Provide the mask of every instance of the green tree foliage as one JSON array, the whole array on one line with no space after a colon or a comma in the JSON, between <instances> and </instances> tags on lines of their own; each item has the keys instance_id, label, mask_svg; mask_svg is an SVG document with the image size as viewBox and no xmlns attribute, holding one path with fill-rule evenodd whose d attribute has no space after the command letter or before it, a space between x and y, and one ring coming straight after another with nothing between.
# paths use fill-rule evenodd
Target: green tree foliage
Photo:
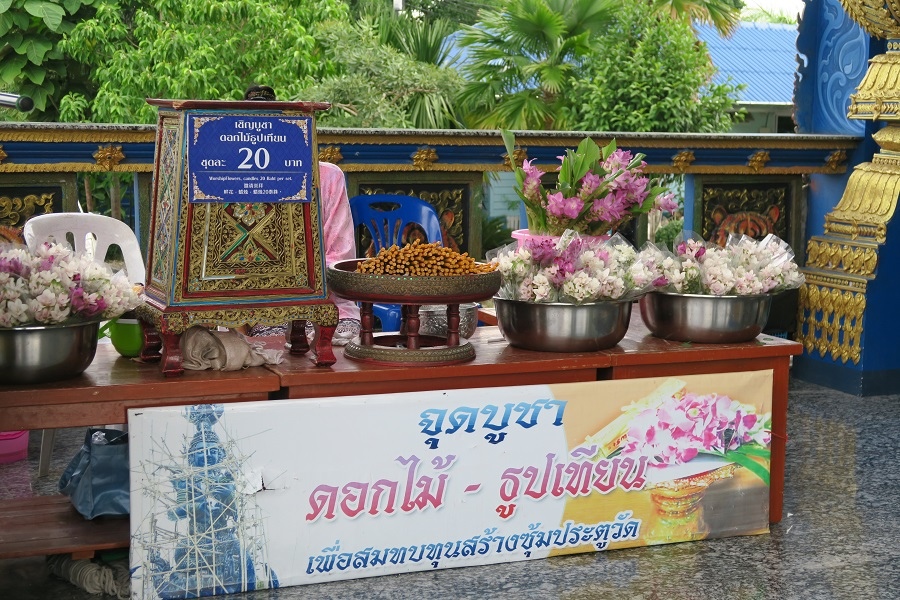
<instances>
[{"instance_id":1,"label":"green tree foliage","mask_svg":"<svg viewBox=\"0 0 900 600\"><path fill-rule=\"evenodd\" d=\"M744 5L743 0L650 0L654 13L667 15L674 19L690 24L694 21L711 24L724 36L730 35L734 30L740 18L740 12Z\"/></svg>"},{"instance_id":2,"label":"green tree foliage","mask_svg":"<svg viewBox=\"0 0 900 600\"><path fill-rule=\"evenodd\" d=\"M60 116L61 120L76 121L149 123L155 121L155 109L145 102L145 98L239 99L248 84L261 83L272 86L281 98L292 97L309 82L333 72L333 68L318 51L312 28L324 20L347 18L347 5L339 0L219 0L107 0L97 3L95 15L78 23L60 45L63 52L91 68L91 80L97 82L97 91L92 97L74 90L63 99Z\"/></svg>"},{"instance_id":3,"label":"green tree foliage","mask_svg":"<svg viewBox=\"0 0 900 600\"><path fill-rule=\"evenodd\" d=\"M608 31L596 41L598 50L585 59L580 77L571 79L566 96L568 121L577 129L601 131L668 132L721 132L730 130L732 122L731 112L738 87L730 84L715 84L710 81L715 71L704 44L697 43L689 24L650 14L640 0L623 0L614 22Z\"/></svg>"},{"instance_id":4,"label":"green tree foliage","mask_svg":"<svg viewBox=\"0 0 900 600\"><path fill-rule=\"evenodd\" d=\"M341 127L436 128L449 128L457 126L453 105L454 94L462 84L462 79L455 69L439 66L448 60L442 46L443 38L454 28L445 22L434 22L428 25L400 17L384 20L372 17L363 17L354 23L332 22L319 28L319 39L327 57L339 67L339 73L327 76L300 91L297 99L331 101L333 108L318 119L321 125Z\"/></svg>"},{"instance_id":5,"label":"green tree foliage","mask_svg":"<svg viewBox=\"0 0 900 600\"><path fill-rule=\"evenodd\" d=\"M421 15L424 20L432 21L441 19L462 24L471 24L477 21L479 10L494 9L500 4L502 0L404 0L404 11L413 14Z\"/></svg>"},{"instance_id":6,"label":"green tree foliage","mask_svg":"<svg viewBox=\"0 0 900 600\"><path fill-rule=\"evenodd\" d=\"M468 59L462 70L467 82L459 97L467 126L478 128L537 129L567 129L571 124L561 110L578 66L591 51L591 36L604 31L619 3L615 0L510 0L499 10L482 11L477 25L464 27L458 44L468 49Z\"/></svg>"},{"instance_id":7,"label":"green tree foliage","mask_svg":"<svg viewBox=\"0 0 900 600\"><path fill-rule=\"evenodd\" d=\"M58 44L75 26L77 22L92 15L94 11L93 6L101 0L0 0L0 88L31 97L36 107L28 116L29 120L55 120L58 114L60 99L67 89L88 95L92 88L86 75L79 65L63 54Z\"/></svg>"}]
</instances>

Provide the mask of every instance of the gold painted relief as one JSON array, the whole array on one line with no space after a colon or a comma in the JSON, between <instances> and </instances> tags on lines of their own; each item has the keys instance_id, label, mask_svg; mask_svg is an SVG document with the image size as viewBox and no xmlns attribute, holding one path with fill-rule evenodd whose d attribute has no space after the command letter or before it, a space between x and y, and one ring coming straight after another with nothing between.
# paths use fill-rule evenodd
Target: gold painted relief
<instances>
[{"instance_id":1,"label":"gold painted relief","mask_svg":"<svg viewBox=\"0 0 900 600\"><path fill-rule=\"evenodd\" d=\"M8 155L3 149L2 145L0 145L0 163L2 163L8 156Z\"/></svg>"},{"instance_id":2,"label":"gold painted relief","mask_svg":"<svg viewBox=\"0 0 900 600\"><path fill-rule=\"evenodd\" d=\"M870 163L862 163L855 168L849 179L840 201L833 211L827 214L825 220L825 232L854 238L867 238L883 244L886 240L886 226L893 216L900 191L900 167L874 161Z\"/></svg>"},{"instance_id":3,"label":"gold painted relief","mask_svg":"<svg viewBox=\"0 0 900 600\"><path fill-rule=\"evenodd\" d=\"M694 152L687 150L683 150L675 155L672 161L672 165L676 172L683 173L688 169L695 160L695 156Z\"/></svg>"},{"instance_id":4,"label":"gold painted relief","mask_svg":"<svg viewBox=\"0 0 900 600\"><path fill-rule=\"evenodd\" d=\"M234 292L239 292L242 299L269 297L282 291L301 289L309 290L308 295L323 295L323 281L312 281L314 276L307 269L304 209L309 204L293 203L238 203L208 204L193 204L192 224L189 234L189 252L190 260L185 299L218 301ZM315 247L318 251L318 234L313 235ZM321 253L315 253L321 260Z\"/></svg>"},{"instance_id":5,"label":"gold painted relief","mask_svg":"<svg viewBox=\"0 0 900 600\"><path fill-rule=\"evenodd\" d=\"M816 352L822 357L828 356L834 361L859 363L861 355L861 342L863 331L863 317L866 305L866 288L864 283L860 288L858 283L847 282L850 289L840 289L829 285L823 281L818 281L815 275L807 274L807 281L800 289L797 341L802 343L806 352L811 353Z\"/></svg>"},{"instance_id":6,"label":"gold painted relief","mask_svg":"<svg viewBox=\"0 0 900 600\"><path fill-rule=\"evenodd\" d=\"M39 194L28 194L22 197L0 196L0 225L15 227L21 227L28 219L36 214L43 214L52 213L54 196L53 192Z\"/></svg>"},{"instance_id":7,"label":"gold painted relief","mask_svg":"<svg viewBox=\"0 0 900 600\"><path fill-rule=\"evenodd\" d=\"M415 168L419 170L428 170L439 158L435 149L428 147L420 147L411 157Z\"/></svg>"},{"instance_id":8,"label":"gold painted relief","mask_svg":"<svg viewBox=\"0 0 900 600\"><path fill-rule=\"evenodd\" d=\"M339 146L328 145L323 148L319 148L318 159L321 162L328 162L334 164L338 164L344 159Z\"/></svg>"},{"instance_id":9,"label":"gold painted relief","mask_svg":"<svg viewBox=\"0 0 900 600\"><path fill-rule=\"evenodd\" d=\"M897 21L897 10L896 3L892 0L840 0L841 4L850 17L868 32L873 35L885 39L896 38L900 37L900 28Z\"/></svg>"},{"instance_id":10,"label":"gold painted relief","mask_svg":"<svg viewBox=\"0 0 900 600\"><path fill-rule=\"evenodd\" d=\"M748 159L748 167L755 172L761 171L770 160L770 155L768 151L757 151Z\"/></svg>"},{"instance_id":11,"label":"gold painted relief","mask_svg":"<svg viewBox=\"0 0 900 600\"><path fill-rule=\"evenodd\" d=\"M839 173L846 170L847 152L842 150L835 151L828 155L825 161L826 171L833 173Z\"/></svg>"},{"instance_id":12,"label":"gold painted relief","mask_svg":"<svg viewBox=\"0 0 900 600\"><path fill-rule=\"evenodd\" d=\"M108 145L99 147L92 155L99 167L105 170L110 171L124 159L126 159L121 146Z\"/></svg>"},{"instance_id":13,"label":"gold painted relief","mask_svg":"<svg viewBox=\"0 0 900 600\"><path fill-rule=\"evenodd\" d=\"M517 147L513 151L512 161L514 162L516 167L522 167L524 161L528 159L527 149ZM502 153L503 163L508 170L512 170L513 166L510 157L507 153Z\"/></svg>"}]
</instances>

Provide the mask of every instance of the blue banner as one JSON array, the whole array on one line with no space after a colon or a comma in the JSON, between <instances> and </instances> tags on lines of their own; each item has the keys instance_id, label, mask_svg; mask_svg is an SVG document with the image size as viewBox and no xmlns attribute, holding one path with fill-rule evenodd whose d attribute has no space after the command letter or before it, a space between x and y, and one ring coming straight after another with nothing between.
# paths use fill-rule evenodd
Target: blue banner
<instances>
[{"instance_id":1,"label":"blue banner","mask_svg":"<svg viewBox=\"0 0 900 600\"><path fill-rule=\"evenodd\" d=\"M254 114L227 116L215 113L189 114L187 121L187 150L190 179L190 202L264 202L268 203L289 202L310 202L313 194L313 118L308 116L262 115Z\"/></svg>"}]
</instances>

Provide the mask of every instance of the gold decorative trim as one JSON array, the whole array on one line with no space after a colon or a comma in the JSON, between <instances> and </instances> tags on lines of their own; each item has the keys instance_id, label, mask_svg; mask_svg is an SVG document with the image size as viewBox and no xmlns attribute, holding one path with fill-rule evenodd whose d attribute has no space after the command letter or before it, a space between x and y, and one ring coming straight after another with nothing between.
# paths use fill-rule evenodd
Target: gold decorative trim
<instances>
[{"instance_id":1,"label":"gold decorative trim","mask_svg":"<svg viewBox=\"0 0 900 600\"><path fill-rule=\"evenodd\" d=\"M429 170L439 158L436 149L424 146L417 149L412 155L413 166L418 170Z\"/></svg>"},{"instance_id":2,"label":"gold decorative trim","mask_svg":"<svg viewBox=\"0 0 900 600\"><path fill-rule=\"evenodd\" d=\"M126 159L121 146L107 145L109 146L100 146L92 155L96 161L97 165L106 171L110 171L124 159Z\"/></svg>"},{"instance_id":3,"label":"gold decorative trim","mask_svg":"<svg viewBox=\"0 0 900 600\"><path fill-rule=\"evenodd\" d=\"M57 163L35 164L20 164L12 163L0 164L0 173L62 173L97 172L152 173L154 164L139 164L131 163L123 165L115 165L108 169L94 163L81 162L79 163Z\"/></svg>"},{"instance_id":4,"label":"gold decorative trim","mask_svg":"<svg viewBox=\"0 0 900 600\"><path fill-rule=\"evenodd\" d=\"M880 243L885 243L887 230L885 224L880 224L876 225L850 222L842 222L833 220L828 214L825 218L825 233L849 237L853 239L863 238L872 239Z\"/></svg>"},{"instance_id":5,"label":"gold decorative trim","mask_svg":"<svg viewBox=\"0 0 900 600\"><path fill-rule=\"evenodd\" d=\"M7 142L74 143L154 143L156 136L155 126L148 126L147 131L127 131L116 128L108 129L92 129L88 131L75 129L54 128L50 130L44 129L16 130L6 129L0 123L0 139Z\"/></svg>"},{"instance_id":6,"label":"gold decorative trim","mask_svg":"<svg viewBox=\"0 0 900 600\"><path fill-rule=\"evenodd\" d=\"M747 165L753 172L757 173L763 169L770 160L770 155L768 151L756 151L749 159Z\"/></svg>"},{"instance_id":7,"label":"gold decorative trim","mask_svg":"<svg viewBox=\"0 0 900 600\"><path fill-rule=\"evenodd\" d=\"M687 150L682 150L675 155L672 160L672 167L679 173L685 173L691 165L696 159L694 152Z\"/></svg>"},{"instance_id":8,"label":"gold decorative trim","mask_svg":"<svg viewBox=\"0 0 900 600\"><path fill-rule=\"evenodd\" d=\"M151 323L162 333L181 334L192 326L207 326L214 325L235 328L245 324L281 325L291 321L305 319L326 326L335 326L338 321L338 311L335 305L326 301L316 304L270 307L249 307L245 308L178 311L165 312L147 302L136 309L136 313L141 320Z\"/></svg>"},{"instance_id":9,"label":"gold decorative trim","mask_svg":"<svg viewBox=\"0 0 900 600\"><path fill-rule=\"evenodd\" d=\"M807 243L807 252L806 263L808 267L842 271L846 273L862 276L871 279L874 275L878 260L878 245L859 242L838 242L814 237Z\"/></svg>"},{"instance_id":10,"label":"gold decorative trim","mask_svg":"<svg viewBox=\"0 0 900 600\"><path fill-rule=\"evenodd\" d=\"M328 162L334 164L339 163L344 159L339 146L330 145L323 148L320 148L318 154L318 160L322 162Z\"/></svg>"},{"instance_id":11,"label":"gold decorative trim","mask_svg":"<svg viewBox=\"0 0 900 600\"><path fill-rule=\"evenodd\" d=\"M861 355L860 343L863 332L863 316L866 306L865 290L856 292L815 285L815 283L808 280L800 289L797 341L802 343L807 353L818 352L823 358L827 355L834 361L859 363Z\"/></svg>"},{"instance_id":12,"label":"gold decorative trim","mask_svg":"<svg viewBox=\"0 0 900 600\"><path fill-rule=\"evenodd\" d=\"M869 279L859 276L848 274L833 273L812 268L805 267L800 269L804 274L806 283L815 284L837 289L855 292L865 292L869 283Z\"/></svg>"},{"instance_id":13,"label":"gold decorative trim","mask_svg":"<svg viewBox=\"0 0 900 600\"><path fill-rule=\"evenodd\" d=\"M0 146L0 162L1 162L9 156L3 151L3 147L1 144Z\"/></svg>"}]
</instances>

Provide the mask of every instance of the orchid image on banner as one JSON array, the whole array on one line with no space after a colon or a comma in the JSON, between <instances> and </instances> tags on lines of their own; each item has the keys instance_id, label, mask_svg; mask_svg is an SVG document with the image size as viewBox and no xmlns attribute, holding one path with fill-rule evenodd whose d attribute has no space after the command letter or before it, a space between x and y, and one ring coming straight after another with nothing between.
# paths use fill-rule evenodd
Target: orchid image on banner
<instances>
[{"instance_id":1,"label":"orchid image on banner","mask_svg":"<svg viewBox=\"0 0 900 600\"><path fill-rule=\"evenodd\" d=\"M770 480L769 469L753 457L769 461L771 436L771 413L757 414L754 407L743 404L725 395L712 394L686 393L669 395L656 405L643 407L632 415L626 433L612 455L647 457L651 467L663 467L687 463L701 454L717 456L738 464L755 474L768 485Z\"/></svg>"}]
</instances>

